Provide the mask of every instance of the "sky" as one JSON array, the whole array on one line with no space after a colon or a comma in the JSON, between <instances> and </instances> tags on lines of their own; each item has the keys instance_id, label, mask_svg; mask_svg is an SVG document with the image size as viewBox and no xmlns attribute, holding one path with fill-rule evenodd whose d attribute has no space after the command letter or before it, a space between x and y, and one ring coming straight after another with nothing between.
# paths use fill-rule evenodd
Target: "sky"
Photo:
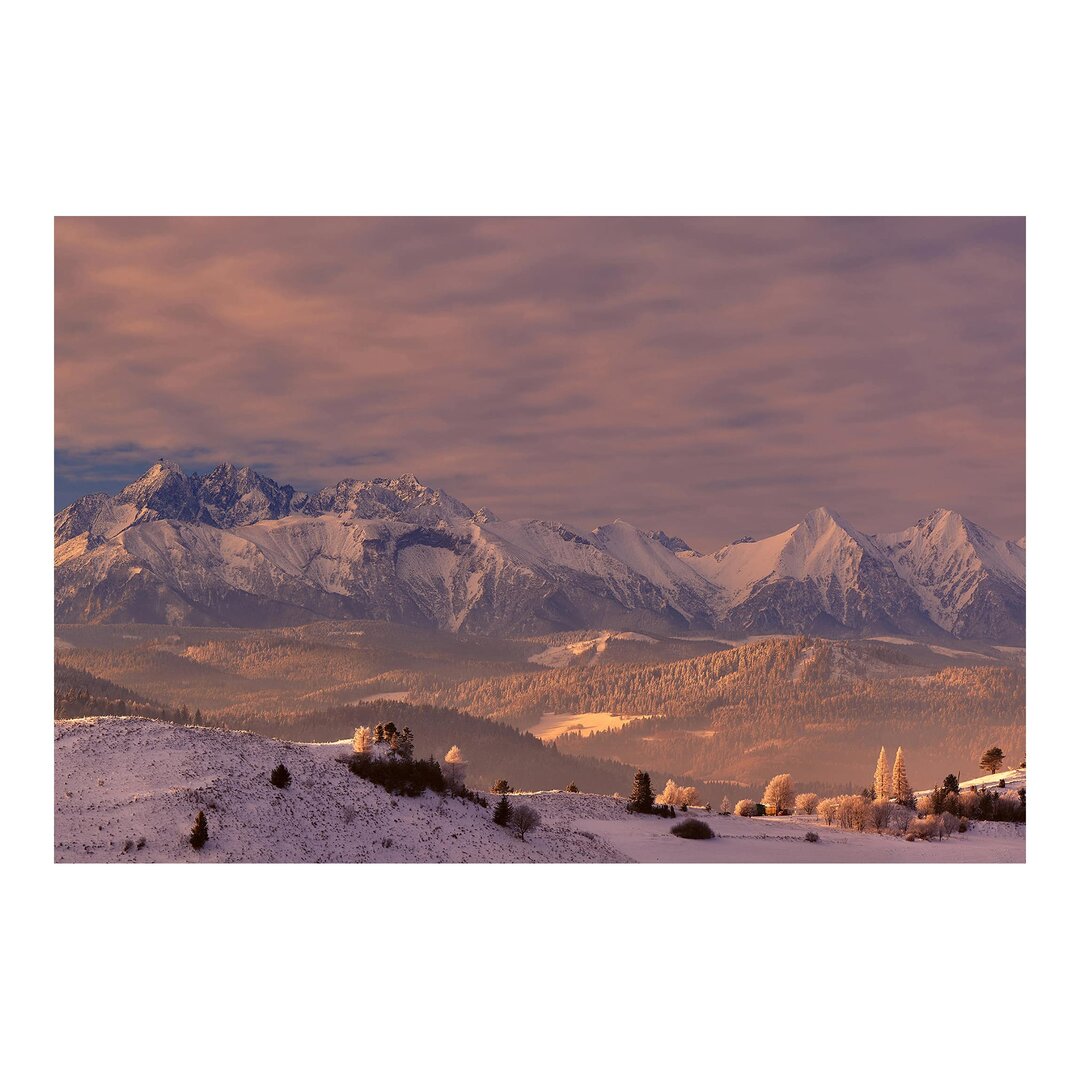
<instances>
[{"instance_id":1,"label":"sky","mask_svg":"<svg viewBox=\"0 0 1080 1080\"><path fill-rule=\"evenodd\" d=\"M93 491L116 491L162 456L200 474L223 460L246 465L304 491L341 480L408 474L505 518L540 517L588 529L617 518L682 537L699 550L713 550L739 536L766 536L788 528L816 506L828 504L865 532L900 530L939 506L950 507L1007 538L1025 533L1025 231L1023 218L57 218L55 232L55 376L56 506Z\"/></svg>"}]
</instances>

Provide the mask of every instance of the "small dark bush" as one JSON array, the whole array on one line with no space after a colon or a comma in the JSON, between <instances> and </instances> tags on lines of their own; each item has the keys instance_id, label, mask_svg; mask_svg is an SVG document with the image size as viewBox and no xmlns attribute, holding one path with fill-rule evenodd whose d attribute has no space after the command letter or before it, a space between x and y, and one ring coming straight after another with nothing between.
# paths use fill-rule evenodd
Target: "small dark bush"
<instances>
[{"instance_id":1,"label":"small dark bush","mask_svg":"<svg viewBox=\"0 0 1080 1080\"><path fill-rule=\"evenodd\" d=\"M276 787L282 789L289 787L291 783L291 775L288 769L283 763L279 763L272 771L270 776L271 783Z\"/></svg>"},{"instance_id":2,"label":"small dark bush","mask_svg":"<svg viewBox=\"0 0 1080 1080\"><path fill-rule=\"evenodd\" d=\"M579 789L575 782L571 781L564 789L566 793L579 793Z\"/></svg>"},{"instance_id":3,"label":"small dark bush","mask_svg":"<svg viewBox=\"0 0 1080 1080\"><path fill-rule=\"evenodd\" d=\"M961 820L957 828L957 832L962 833L966 833L968 830L968 825L965 820Z\"/></svg>"},{"instance_id":4,"label":"small dark bush","mask_svg":"<svg viewBox=\"0 0 1080 1080\"><path fill-rule=\"evenodd\" d=\"M190 836L190 842L192 847L196 850L200 850L208 840L209 836L207 819L204 812L200 810L195 819Z\"/></svg>"},{"instance_id":5,"label":"small dark bush","mask_svg":"<svg viewBox=\"0 0 1080 1080\"><path fill-rule=\"evenodd\" d=\"M715 834L707 823L699 819L690 818L670 828L671 833L682 838L701 840L714 838Z\"/></svg>"},{"instance_id":6,"label":"small dark bush","mask_svg":"<svg viewBox=\"0 0 1080 1080\"><path fill-rule=\"evenodd\" d=\"M512 792L512 787L506 779L499 779L494 783L490 789L490 793L503 795Z\"/></svg>"},{"instance_id":7,"label":"small dark bush","mask_svg":"<svg viewBox=\"0 0 1080 1080\"><path fill-rule=\"evenodd\" d=\"M382 758L377 759L368 754L356 754L348 760L349 768L354 774L381 786L390 793L416 798L425 791L446 792L448 788L446 780L437 762L432 758L410 761Z\"/></svg>"},{"instance_id":8,"label":"small dark bush","mask_svg":"<svg viewBox=\"0 0 1080 1080\"><path fill-rule=\"evenodd\" d=\"M813 831L808 831L804 838L805 842L814 843L819 842L819 836L817 832Z\"/></svg>"}]
</instances>

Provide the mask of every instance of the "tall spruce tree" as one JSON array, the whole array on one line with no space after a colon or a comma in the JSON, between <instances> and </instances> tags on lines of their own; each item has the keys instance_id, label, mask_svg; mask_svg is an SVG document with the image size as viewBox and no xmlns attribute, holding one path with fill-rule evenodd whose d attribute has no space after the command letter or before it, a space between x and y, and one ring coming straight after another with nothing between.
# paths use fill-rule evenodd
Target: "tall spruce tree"
<instances>
[{"instance_id":1,"label":"tall spruce tree","mask_svg":"<svg viewBox=\"0 0 1080 1080\"><path fill-rule=\"evenodd\" d=\"M906 805L911 800L913 793L907 777L905 760L902 747L898 747L895 758L892 777L892 790L898 802Z\"/></svg>"},{"instance_id":2,"label":"tall spruce tree","mask_svg":"<svg viewBox=\"0 0 1080 1080\"><path fill-rule=\"evenodd\" d=\"M511 808L507 795L503 794L495 808L492 819L494 823L500 826L506 826L510 818Z\"/></svg>"},{"instance_id":3,"label":"tall spruce tree","mask_svg":"<svg viewBox=\"0 0 1080 1080\"><path fill-rule=\"evenodd\" d=\"M630 798L630 807L636 812L650 812L654 807L655 797L651 787L651 779L648 773L639 770L635 774L632 792Z\"/></svg>"},{"instance_id":4,"label":"tall spruce tree","mask_svg":"<svg viewBox=\"0 0 1080 1080\"><path fill-rule=\"evenodd\" d=\"M875 773L873 792L874 800L889 799L892 794L892 787L887 756L883 745L880 752Z\"/></svg>"}]
</instances>

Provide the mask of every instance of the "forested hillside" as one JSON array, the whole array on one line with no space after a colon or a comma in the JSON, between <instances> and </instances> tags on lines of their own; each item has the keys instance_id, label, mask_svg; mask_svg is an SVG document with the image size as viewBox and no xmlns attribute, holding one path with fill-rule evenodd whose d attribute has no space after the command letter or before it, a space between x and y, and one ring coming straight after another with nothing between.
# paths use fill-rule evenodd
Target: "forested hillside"
<instances>
[{"instance_id":1,"label":"forested hillside","mask_svg":"<svg viewBox=\"0 0 1080 1080\"><path fill-rule=\"evenodd\" d=\"M668 664L575 668L449 685L416 675L410 682L414 697L464 709L526 727L545 713L606 712L649 716L616 730L560 737L558 745L567 752L651 763L652 767L707 779L755 782L783 769L831 785L859 780L870 751L885 743L909 746L912 772L928 784L956 768L965 768L991 741L1010 748L1012 756L1024 754L1024 671L976 654L958 656L878 642L832 642L799 637L761 641L724 652Z\"/></svg>"}]
</instances>

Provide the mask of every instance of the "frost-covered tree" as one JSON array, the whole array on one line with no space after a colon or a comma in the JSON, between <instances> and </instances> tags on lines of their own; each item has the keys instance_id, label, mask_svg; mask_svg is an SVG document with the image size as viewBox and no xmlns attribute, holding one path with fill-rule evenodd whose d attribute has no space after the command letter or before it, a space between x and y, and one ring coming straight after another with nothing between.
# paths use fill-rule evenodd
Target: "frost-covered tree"
<instances>
[{"instance_id":1,"label":"frost-covered tree","mask_svg":"<svg viewBox=\"0 0 1080 1080\"><path fill-rule=\"evenodd\" d=\"M813 793L801 793L795 797L794 806L796 813L801 814L814 814L817 808L819 798L817 794Z\"/></svg>"},{"instance_id":2,"label":"frost-covered tree","mask_svg":"<svg viewBox=\"0 0 1080 1080\"><path fill-rule=\"evenodd\" d=\"M360 726L355 729L352 746L355 753L366 753L370 751L374 740L371 728L367 726Z\"/></svg>"},{"instance_id":3,"label":"frost-covered tree","mask_svg":"<svg viewBox=\"0 0 1080 1080\"><path fill-rule=\"evenodd\" d=\"M513 790L507 779L499 779L491 786L490 791L493 794L505 795Z\"/></svg>"},{"instance_id":4,"label":"frost-covered tree","mask_svg":"<svg viewBox=\"0 0 1080 1080\"><path fill-rule=\"evenodd\" d=\"M907 805L911 800L913 793L907 777L905 760L902 747L897 747L892 776L892 791L898 803Z\"/></svg>"},{"instance_id":5,"label":"frost-covered tree","mask_svg":"<svg viewBox=\"0 0 1080 1080\"><path fill-rule=\"evenodd\" d=\"M734 810L734 814L738 816L751 817L756 815L756 803L750 799L744 799L738 801L735 805Z\"/></svg>"},{"instance_id":6,"label":"frost-covered tree","mask_svg":"<svg viewBox=\"0 0 1080 1080\"><path fill-rule=\"evenodd\" d=\"M874 780L873 795L874 800L886 800L892 797L892 786L888 760L884 746L882 746L880 752L876 768Z\"/></svg>"},{"instance_id":7,"label":"frost-covered tree","mask_svg":"<svg viewBox=\"0 0 1080 1080\"><path fill-rule=\"evenodd\" d=\"M719 809L719 812L724 815L731 813L731 804L728 797L724 796L721 801Z\"/></svg>"},{"instance_id":8,"label":"frost-covered tree","mask_svg":"<svg viewBox=\"0 0 1080 1080\"><path fill-rule=\"evenodd\" d=\"M792 779L790 774L778 774L771 779L765 789L762 800L766 805L770 804L774 805L777 813L791 809L793 804L793 794Z\"/></svg>"},{"instance_id":9,"label":"frost-covered tree","mask_svg":"<svg viewBox=\"0 0 1080 1080\"><path fill-rule=\"evenodd\" d=\"M1005 754L999 747L993 746L984 753L980 761L980 768L987 773L992 774L1000 771L1004 760Z\"/></svg>"},{"instance_id":10,"label":"frost-covered tree","mask_svg":"<svg viewBox=\"0 0 1080 1080\"><path fill-rule=\"evenodd\" d=\"M465 768L467 763L459 747L454 744L446 754L444 760L447 779L452 788L464 785Z\"/></svg>"},{"instance_id":11,"label":"frost-covered tree","mask_svg":"<svg viewBox=\"0 0 1080 1080\"><path fill-rule=\"evenodd\" d=\"M669 778L661 795L656 798L657 803L670 806L686 806L697 802L697 789L692 786L680 786Z\"/></svg>"}]
</instances>

